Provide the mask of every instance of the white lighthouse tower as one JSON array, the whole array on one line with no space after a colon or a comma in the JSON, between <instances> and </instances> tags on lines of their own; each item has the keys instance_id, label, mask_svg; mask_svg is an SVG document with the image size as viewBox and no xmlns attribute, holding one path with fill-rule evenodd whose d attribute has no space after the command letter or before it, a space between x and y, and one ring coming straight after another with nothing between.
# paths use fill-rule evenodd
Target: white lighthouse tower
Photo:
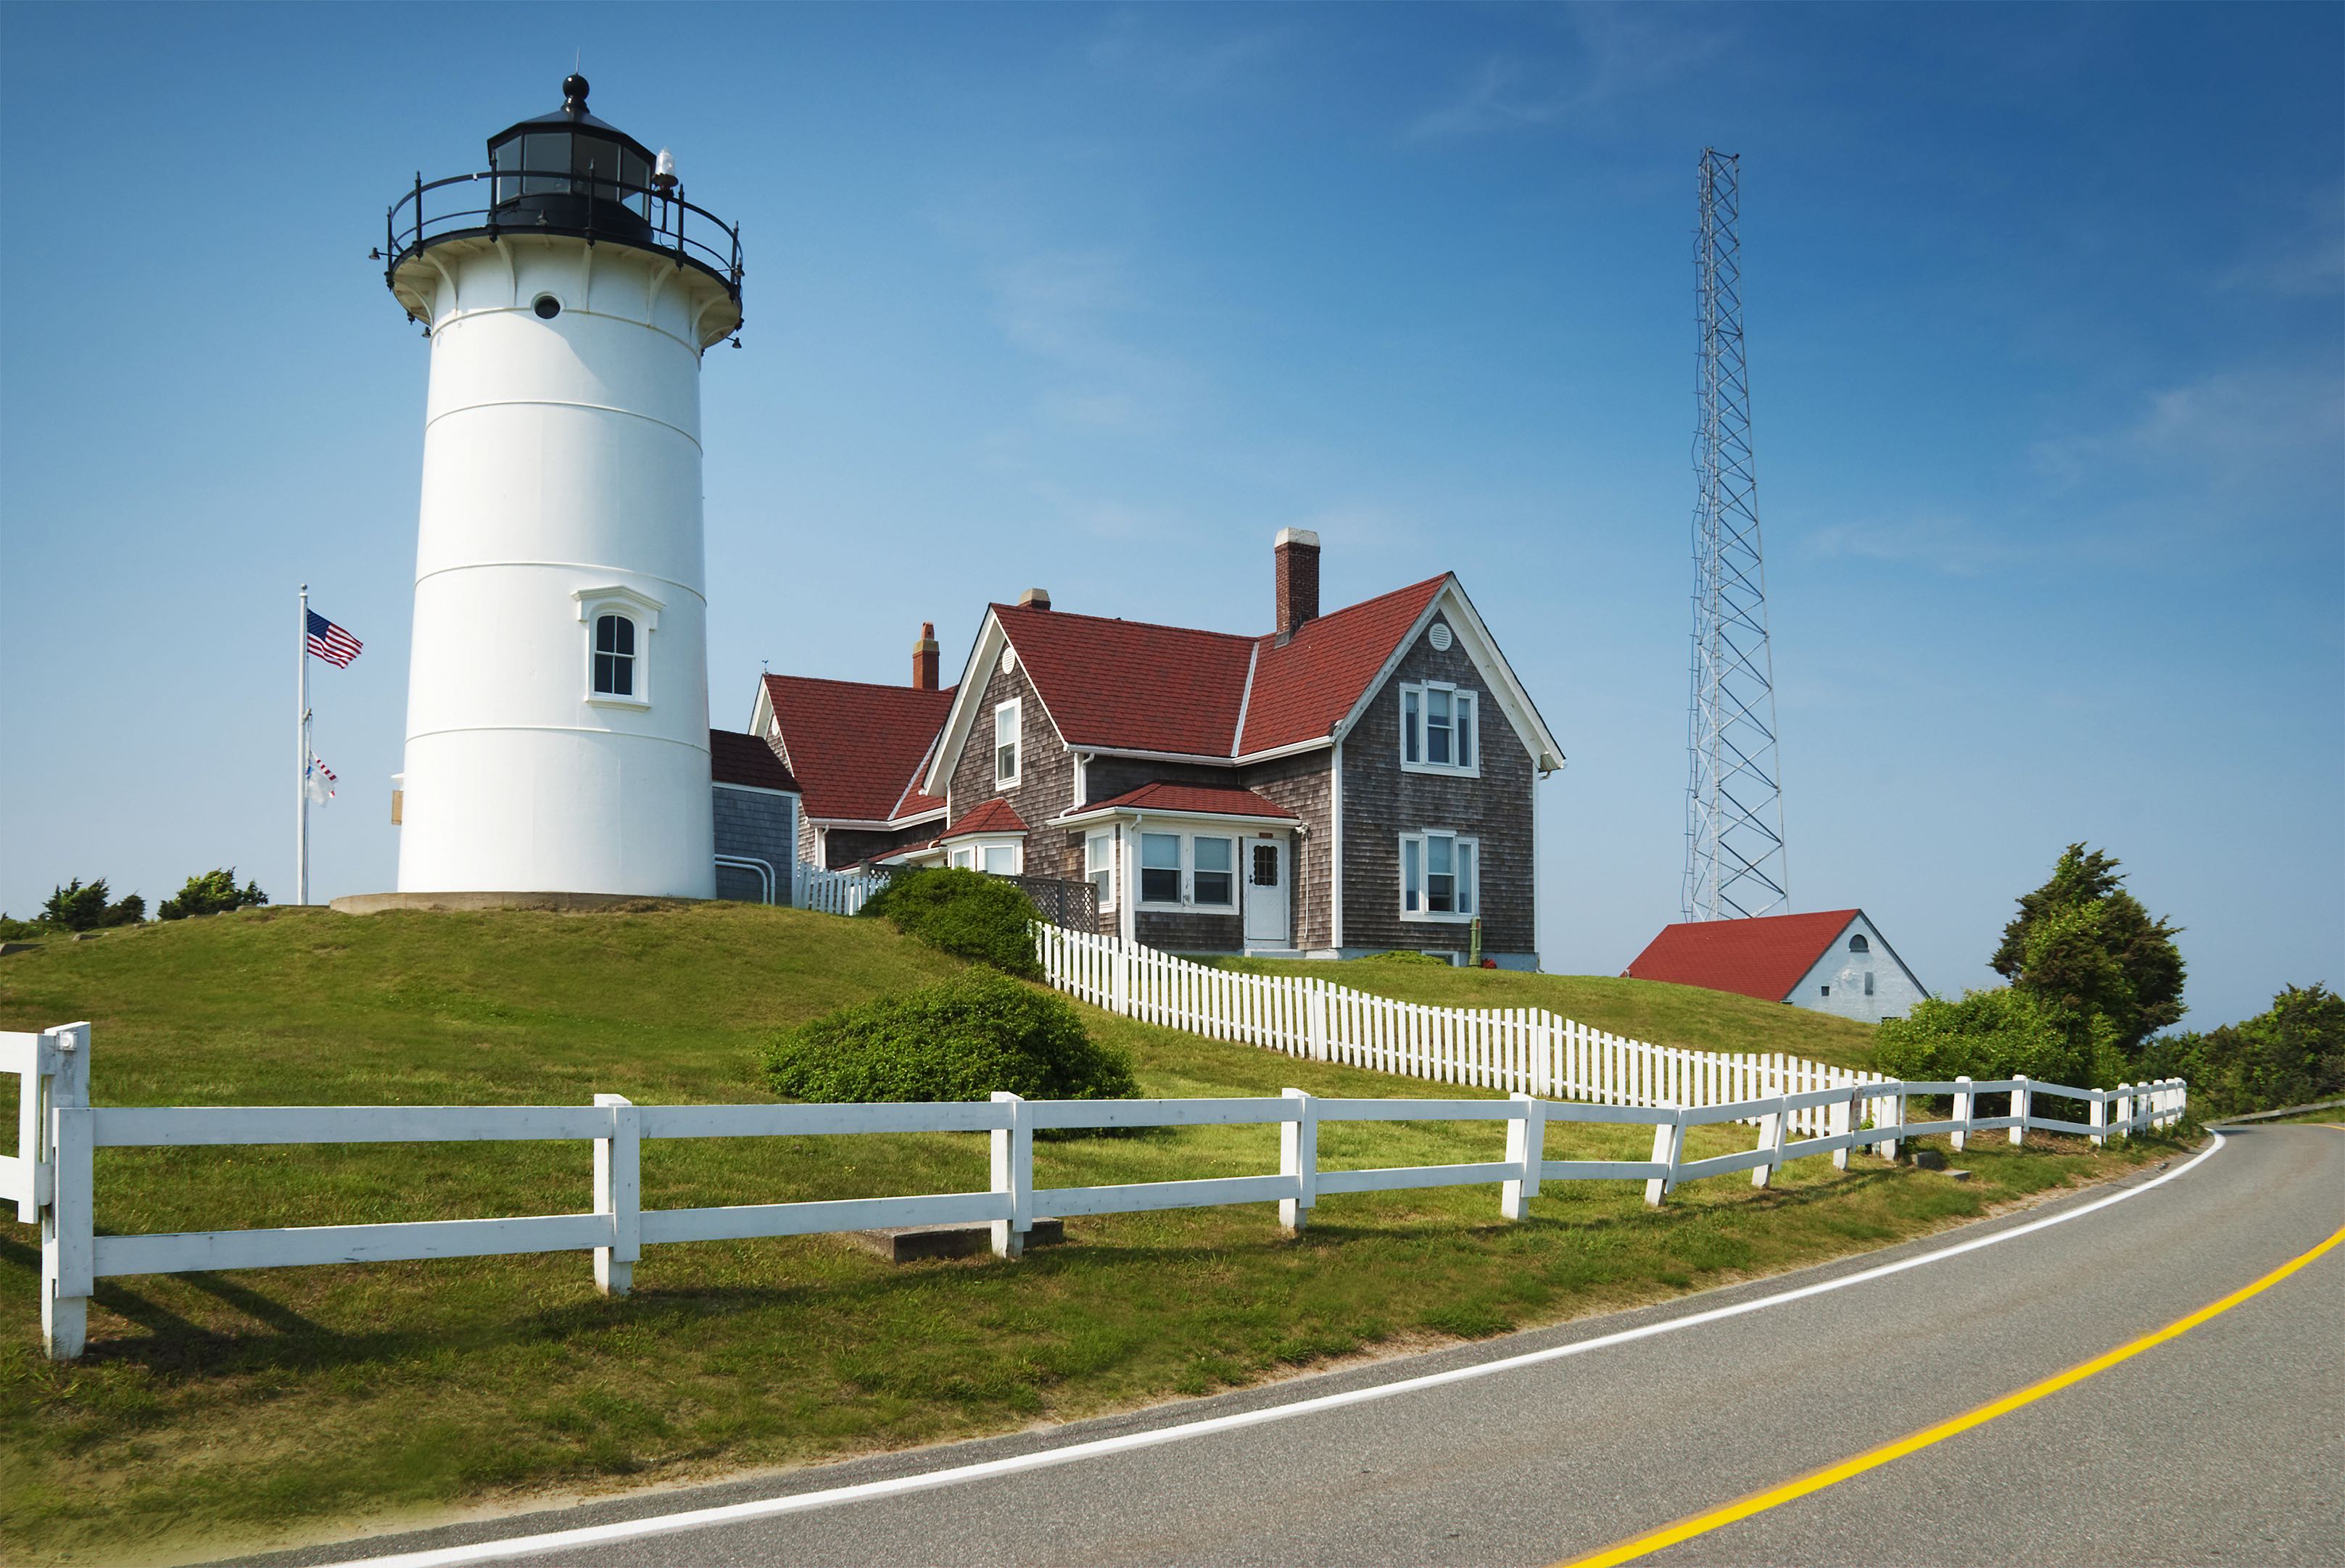
<instances>
[{"instance_id":1,"label":"white lighthouse tower","mask_svg":"<svg viewBox=\"0 0 2345 1568\"><path fill-rule=\"evenodd\" d=\"M708 897L715 894L706 683L699 382L701 355L741 324L738 233L684 199L670 160L586 111L587 80L571 75L562 107L490 138L487 171L416 186L390 213L387 279L394 296L431 340L403 784L399 891L608 894Z\"/></svg>"}]
</instances>

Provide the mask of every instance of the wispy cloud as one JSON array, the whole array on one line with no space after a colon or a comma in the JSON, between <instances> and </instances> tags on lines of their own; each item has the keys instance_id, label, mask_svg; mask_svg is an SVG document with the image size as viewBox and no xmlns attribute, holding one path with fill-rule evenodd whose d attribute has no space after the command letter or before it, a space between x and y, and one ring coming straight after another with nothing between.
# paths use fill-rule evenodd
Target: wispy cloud
<instances>
[{"instance_id":1,"label":"wispy cloud","mask_svg":"<svg viewBox=\"0 0 2345 1568\"><path fill-rule=\"evenodd\" d=\"M1049 417L1071 424L1122 430L1161 430L1170 425L1195 377L1181 362L1138 345L1134 324L1150 311L1124 253L1109 248L1075 250L1039 250L998 262L988 270L996 322L1010 344L1052 368L1059 380L1042 397L1042 410Z\"/></svg>"},{"instance_id":2,"label":"wispy cloud","mask_svg":"<svg viewBox=\"0 0 2345 1568\"><path fill-rule=\"evenodd\" d=\"M2243 367L2150 393L2141 406L2108 428L2037 442L2032 453L2037 471L2054 485L2065 488L2152 481L2235 499L2298 488L2309 468L2333 482L2345 444L2345 378L2336 368Z\"/></svg>"},{"instance_id":3,"label":"wispy cloud","mask_svg":"<svg viewBox=\"0 0 2345 1568\"><path fill-rule=\"evenodd\" d=\"M1163 24L1173 15L1190 23L1213 13L1192 9L1170 12L1134 7L1114 12L1086 51L1092 67L1122 80L1142 83L1175 96L1194 97L1262 85L1274 77L1275 67L1298 35L1292 26L1256 27L1200 35L1171 30Z\"/></svg>"},{"instance_id":4,"label":"wispy cloud","mask_svg":"<svg viewBox=\"0 0 2345 1568\"><path fill-rule=\"evenodd\" d=\"M2216 281L2220 289L2264 293L2288 298L2321 297L2345 291L2345 193L2326 190L2307 205L2306 221L2299 231L2265 245L2228 268Z\"/></svg>"},{"instance_id":5,"label":"wispy cloud","mask_svg":"<svg viewBox=\"0 0 2345 1568\"><path fill-rule=\"evenodd\" d=\"M1833 524L1810 531L1799 540L1799 549L1822 559L1850 559L1911 566L1958 578L1975 576L2021 561L2029 551L2015 541L1992 533L1963 515L1941 513Z\"/></svg>"},{"instance_id":6,"label":"wispy cloud","mask_svg":"<svg viewBox=\"0 0 2345 1568\"><path fill-rule=\"evenodd\" d=\"M1421 115L1407 129L1412 140L1443 140L1536 127L1599 116L1627 100L1670 86L1719 56L1732 40L1729 32L1664 7L1590 5L1563 11L1569 35L1568 46L1557 55L1499 54L1478 62L1452 100Z\"/></svg>"}]
</instances>

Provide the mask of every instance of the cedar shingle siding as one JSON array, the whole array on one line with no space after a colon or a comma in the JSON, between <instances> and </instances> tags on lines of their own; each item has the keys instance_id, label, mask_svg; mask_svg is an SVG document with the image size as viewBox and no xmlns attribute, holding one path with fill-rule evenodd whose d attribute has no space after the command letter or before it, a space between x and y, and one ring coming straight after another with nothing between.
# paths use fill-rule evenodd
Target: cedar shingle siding
<instances>
[{"instance_id":1,"label":"cedar shingle siding","mask_svg":"<svg viewBox=\"0 0 2345 1568\"><path fill-rule=\"evenodd\" d=\"M1437 652L1421 632L1344 742L1345 946L1465 952L1470 937L1464 924L1402 920L1399 912L1399 835L1426 829L1451 830L1481 839L1479 880L1486 953L1528 955L1535 951L1532 848L1533 761L1459 642ZM1399 684L1426 679L1444 680L1477 693L1480 778L1404 772L1401 765Z\"/></svg>"},{"instance_id":2,"label":"cedar shingle siding","mask_svg":"<svg viewBox=\"0 0 2345 1568\"><path fill-rule=\"evenodd\" d=\"M1025 841L1025 875L1079 881L1082 877L1080 845L1070 858L1070 835L1063 830L1043 825L1073 805L1073 757L1059 738L1020 663L1006 674L998 664L989 677L976 719L949 781L947 821L955 823L990 800L1004 799L1030 826ZM1020 700L1020 783L1010 789L997 790L994 780L994 713L998 703L1014 698Z\"/></svg>"},{"instance_id":3,"label":"cedar shingle siding","mask_svg":"<svg viewBox=\"0 0 2345 1568\"><path fill-rule=\"evenodd\" d=\"M721 855L765 861L775 875L774 898L778 902L788 903L794 853L794 799L789 796L759 790L731 787L720 783L712 789L715 853ZM716 896L726 899L762 901L766 888L758 874L746 868L721 865L716 867Z\"/></svg>"}]
</instances>

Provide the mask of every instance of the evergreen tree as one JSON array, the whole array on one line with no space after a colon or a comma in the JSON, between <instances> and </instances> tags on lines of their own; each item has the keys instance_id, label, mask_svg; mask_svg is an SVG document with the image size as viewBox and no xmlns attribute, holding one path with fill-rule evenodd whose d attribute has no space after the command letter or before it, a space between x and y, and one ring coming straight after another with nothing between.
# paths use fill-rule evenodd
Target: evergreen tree
<instances>
[{"instance_id":1,"label":"evergreen tree","mask_svg":"<svg viewBox=\"0 0 2345 1568\"><path fill-rule=\"evenodd\" d=\"M110 904L108 883L101 877L85 885L78 877L66 885L54 888L39 917L41 924L77 933L140 923L146 918L144 897L135 893Z\"/></svg>"},{"instance_id":2,"label":"evergreen tree","mask_svg":"<svg viewBox=\"0 0 2345 1568\"><path fill-rule=\"evenodd\" d=\"M2030 992L2069 1026L2081 1045L2095 1033L2094 1019L2101 1020L2117 1052L2131 1058L2153 1032L2178 1022L2183 1012L2184 961L2173 939L2182 929L2149 913L2123 885L2117 859L2079 843L2067 846L2046 884L2019 898L2019 913L2007 926L1990 965L2017 988Z\"/></svg>"},{"instance_id":3,"label":"evergreen tree","mask_svg":"<svg viewBox=\"0 0 2345 1568\"><path fill-rule=\"evenodd\" d=\"M165 901L158 911L158 918L167 921L230 911L246 906L267 905L269 896L251 880L241 890L234 884L234 868L215 868L199 875L190 877L177 896Z\"/></svg>"}]
</instances>

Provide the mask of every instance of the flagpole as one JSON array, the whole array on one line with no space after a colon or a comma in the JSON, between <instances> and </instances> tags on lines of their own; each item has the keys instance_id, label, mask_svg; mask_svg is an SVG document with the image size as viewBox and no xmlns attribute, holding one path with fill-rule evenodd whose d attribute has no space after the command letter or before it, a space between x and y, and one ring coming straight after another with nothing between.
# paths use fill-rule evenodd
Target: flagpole
<instances>
[{"instance_id":1,"label":"flagpole","mask_svg":"<svg viewBox=\"0 0 2345 1568\"><path fill-rule=\"evenodd\" d=\"M309 707L307 696L308 631L307 583L300 585L298 617L297 663L297 758L296 788L297 794L295 905L308 904L307 777L309 746L307 736Z\"/></svg>"}]
</instances>

